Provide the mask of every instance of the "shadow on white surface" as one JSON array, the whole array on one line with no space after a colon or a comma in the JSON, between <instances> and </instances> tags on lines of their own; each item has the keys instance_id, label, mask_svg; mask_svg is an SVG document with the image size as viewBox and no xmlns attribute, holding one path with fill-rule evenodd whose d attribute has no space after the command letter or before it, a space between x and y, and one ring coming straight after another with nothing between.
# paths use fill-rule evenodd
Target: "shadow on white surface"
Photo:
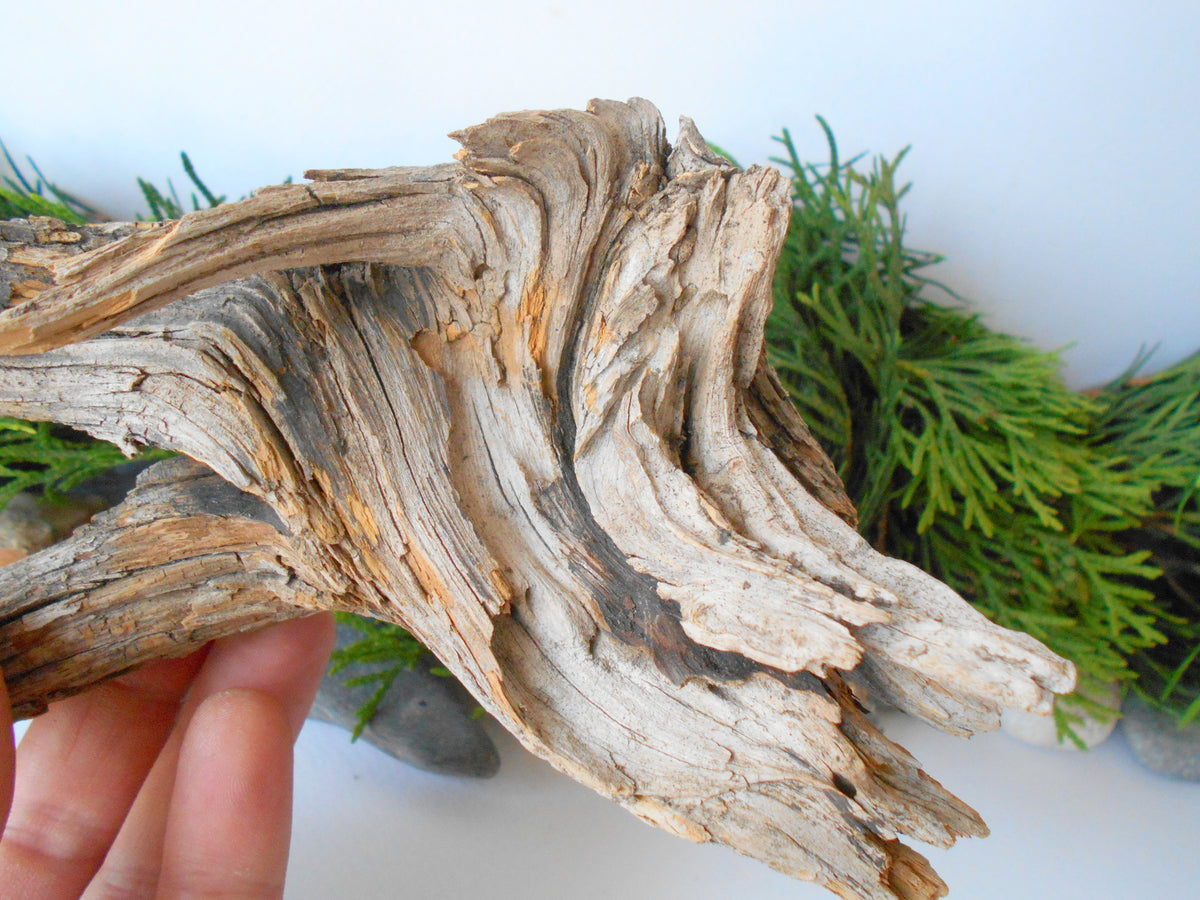
<instances>
[{"instance_id":1,"label":"shadow on white surface","mask_svg":"<svg viewBox=\"0 0 1200 900\"><path fill-rule=\"evenodd\" d=\"M509 736L497 733L503 759L501 774L490 781L467 781L426 774L396 762L365 744L349 745L346 732L310 722L297 749L297 801L288 900L481 897L491 900L597 900L617 897L662 900L765 900L833 897L812 885L795 882L721 847L693 845L648 826L527 754ZM980 810L994 832L988 840L965 840L948 852L921 847L950 885L952 899L1005 900L1019 898L1097 898L1123 900L1185 897L1200 878L1200 855L1190 849L1200 828L1200 785L1162 778L1138 766L1121 734L1087 754L1039 750L997 733L961 741L897 714L883 717L886 732L917 755L931 774Z\"/></svg>"},{"instance_id":2,"label":"shadow on white surface","mask_svg":"<svg viewBox=\"0 0 1200 900\"><path fill-rule=\"evenodd\" d=\"M591 900L821 900L834 896L812 885L796 882L721 847L691 844L650 827L534 758L499 728L492 729L504 760L497 778L479 781L427 774L400 763L364 743L350 745L348 733L327 724L308 722L297 745L295 818L286 900ZM1195 895L1200 879L1200 854L1193 849L1200 830L1200 785L1161 777L1138 765L1119 729L1107 743L1087 753L1049 751L1027 746L999 732L960 740L896 713L881 718L885 731L916 755L929 773L977 808L993 830L986 840L964 840L948 852L920 846L950 886L952 900L1181 900Z\"/></svg>"},{"instance_id":3,"label":"shadow on white surface","mask_svg":"<svg viewBox=\"0 0 1200 900\"><path fill-rule=\"evenodd\" d=\"M428 774L398 763L366 744L350 745L345 731L309 722L297 748L297 801L287 900L414 898L433 900L474 897L540 900L631 898L823 898L830 895L810 885L798 883L721 847L694 845L652 827L534 758L499 728L492 729L503 758L500 775L488 780L468 780Z\"/></svg>"}]
</instances>

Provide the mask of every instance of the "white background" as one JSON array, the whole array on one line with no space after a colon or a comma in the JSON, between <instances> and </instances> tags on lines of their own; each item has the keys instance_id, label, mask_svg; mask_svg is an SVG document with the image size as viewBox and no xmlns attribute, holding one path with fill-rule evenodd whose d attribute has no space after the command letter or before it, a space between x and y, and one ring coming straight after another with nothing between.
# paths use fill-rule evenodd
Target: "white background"
<instances>
[{"instance_id":1,"label":"white background","mask_svg":"<svg viewBox=\"0 0 1200 900\"><path fill-rule=\"evenodd\" d=\"M309 721L297 742L293 843L285 900L788 900L830 900L833 895L813 885L797 882L720 846L692 844L647 825L528 754L493 722L489 724L503 756L500 774L484 781L427 774L398 762L335 726ZM1088 753L1034 748L999 732L958 740L893 712L880 720L889 736L909 749L942 783L981 811L993 832L986 840L966 839L948 851L917 845L949 884L954 900L1170 900L1194 897L1199 880L1200 786L1155 775L1137 764L1121 732Z\"/></svg>"},{"instance_id":2,"label":"white background","mask_svg":"<svg viewBox=\"0 0 1200 900\"><path fill-rule=\"evenodd\" d=\"M444 135L506 109L580 107L590 98L644 96L658 104L672 127L681 112L745 164L765 161L777 148L769 138L787 125L809 158L823 159L823 140L812 116L825 115L845 151L890 154L913 145L902 172L916 184L908 205L913 244L948 256L942 276L985 311L993 323L1052 349L1075 342L1068 355L1070 379L1080 385L1118 374L1142 345L1161 344L1161 363L1200 347L1200 268L1196 264L1200 200L1200 6L1190 0L1126 2L808 0L544 2L291 2L4 2L0 3L6 83L0 110L0 136L18 158L30 153L49 176L122 217L140 209L134 176L184 185L176 154L186 149L213 188L233 196L312 168L432 163L447 160L456 147Z\"/></svg>"},{"instance_id":3,"label":"white background","mask_svg":"<svg viewBox=\"0 0 1200 900\"><path fill-rule=\"evenodd\" d=\"M824 151L814 113L830 120L845 156L860 150L890 155L912 144L901 174L916 184L907 203L911 244L947 255L940 277L972 300L990 323L1052 349L1066 345L1067 378L1080 387L1119 373L1143 345L1161 345L1155 361L1167 363L1200 347L1200 166L1200 6L1192 2L755 2L538 2L376 3L370 2L3 3L0 8L5 77L0 136L18 159L29 153L49 176L119 217L139 209L134 176L185 186L176 155L186 149L212 187L233 197L309 168L431 163L446 160L456 147L443 135L503 110L583 105L590 97L645 96L659 105L671 126L681 112L744 163L766 162L780 126L789 126L805 155L820 160ZM413 773L321 726L310 726L300 743L298 803L291 897L628 897L681 898L825 896L721 850L690 846L652 830L506 746L505 771L492 783L457 782ZM1191 894L1200 872L1194 845L1200 819L1200 789L1149 776L1134 765L1120 738L1087 758L1030 750L1002 736L955 742L898 722L932 772L980 808L997 833L934 859L961 897L1170 897Z\"/></svg>"},{"instance_id":4,"label":"white background","mask_svg":"<svg viewBox=\"0 0 1200 900\"><path fill-rule=\"evenodd\" d=\"M347 733L326 724L308 723L299 743L297 813L287 900L466 900L475 896L484 900L832 900L832 893L795 881L722 847L692 844L653 828L537 761L503 734L501 774L485 782L420 773L361 743L349 745ZM951 900L1182 900L1197 896L1200 856L1195 849L1200 827L1200 786L1160 777L1137 765L1120 733L1089 753L1036 749L1000 733L957 740L896 713L883 718L887 734L911 750L937 779L980 811L993 831L989 838L964 840L948 852L917 845L951 887Z\"/></svg>"}]
</instances>

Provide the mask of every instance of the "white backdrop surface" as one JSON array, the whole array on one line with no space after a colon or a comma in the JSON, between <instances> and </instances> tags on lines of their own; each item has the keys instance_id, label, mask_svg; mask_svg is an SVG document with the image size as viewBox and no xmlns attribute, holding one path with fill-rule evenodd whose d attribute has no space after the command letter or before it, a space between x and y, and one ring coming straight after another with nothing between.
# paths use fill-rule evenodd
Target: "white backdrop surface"
<instances>
[{"instance_id":1,"label":"white backdrop surface","mask_svg":"<svg viewBox=\"0 0 1200 900\"><path fill-rule=\"evenodd\" d=\"M764 162L775 150L769 137L788 125L805 155L819 160L825 150L813 114L828 118L844 151L890 154L913 145L901 173L915 184L907 205L912 245L946 254L939 277L973 301L993 325L1065 352L1068 379L1078 387L1116 375L1143 345L1161 345L1155 362L1164 364L1200 347L1200 171L1200 5L1190 2L822 2L508 2L408 3L342 2L24 3L0 2L6 76L0 137L19 160L29 153L49 176L118 217L140 208L134 176L185 185L176 154L186 149L212 187L233 197L309 168L434 163L456 149L445 134L503 110L583 105L590 97L648 97L662 108L671 130L678 114L692 115L703 133L745 163ZM407 770L328 727L312 725L300 739L291 900L326 898L761 898L826 896L725 851L690 845L656 832L505 743L505 771L491 783L455 781ZM1028 749L999 734L962 743L901 720L891 726L936 776L982 810L995 834L933 858L960 898L1189 897L1200 880L1200 787L1167 781L1138 769L1120 737L1089 756L1063 755Z\"/></svg>"},{"instance_id":2,"label":"white backdrop surface","mask_svg":"<svg viewBox=\"0 0 1200 900\"><path fill-rule=\"evenodd\" d=\"M0 137L19 158L29 153L49 175L121 217L140 208L134 177L183 182L176 155L186 149L211 185L232 197L310 168L432 163L447 159L456 147L445 135L502 110L582 106L590 97L647 97L659 105L671 127L681 113L745 164L764 161L775 151L770 137L787 125L806 154L819 160L825 148L812 116L825 115L846 151L892 154L913 145L902 172L916 185L907 207L913 244L948 256L941 276L987 312L993 324L1053 348L1076 344L1067 356L1071 381L1083 385L1119 373L1142 345L1162 345L1156 360L1166 363L1200 346L1199 179L1194 160L1200 141L1200 6L1190 0L1160 0L1152 4L1088 0L912 0L776 0L571 3L554 0L436 3L306 0L285 4L251 1L6 3L0 4L8 85L0 112Z\"/></svg>"},{"instance_id":3,"label":"white backdrop surface","mask_svg":"<svg viewBox=\"0 0 1200 900\"><path fill-rule=\"evenodd\" d=\"M503 756L499 775L484 781L427 774L399 762L331 725L309 721L297 742L293 840L285 900L771 900L825 900L834 896L813 885L797 882L723 847L692 844L647 825L528 754L493 722L491 730ZM964 840L948 851L917 845L949 884L952 900L1180 900L1195 897L1200 871L1194 836L1200 833L1200 785L1158 776L1138 765L1120 731L1097 749L1084 753L1033 748L1000 732L957 740L897 713L879 719L887 735L909 749L938 780L980 810L992 831L989 838Z\"/></svg>"},{"instance_id":4,"label":"white backdrop surface","mask_svg":"<svg viewBox=\"0 0 1200 900\"><path fill-rule=\"evenodd\" d=\"M346 733L326 724L308 723L298 746L297 816L286 900L467 900L831 900L833 895L812 885L797 882L722 847L692 844L653 828L531 757L501 731L502 769L494 779L478 782L425 774L398 763L369 746L349 744ZM957 740L896 713L883 717L886 732L915 754L936 778L977 808L993 830L990 838L962 841L949 852L917 845L951 887L951 900L1183 900L1196 896L1200 865L1194 842L1200 831L1200 786L1157 776L1137 764L1121 734L1087 754L1033 748L1001 733Z\"/></svg>"}]
</instances>

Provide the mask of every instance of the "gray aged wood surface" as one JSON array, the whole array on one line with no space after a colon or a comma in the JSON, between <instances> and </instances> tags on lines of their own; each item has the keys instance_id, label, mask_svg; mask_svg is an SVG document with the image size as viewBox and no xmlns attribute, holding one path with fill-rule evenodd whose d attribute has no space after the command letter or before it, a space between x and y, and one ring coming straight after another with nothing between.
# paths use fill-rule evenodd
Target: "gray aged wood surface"
<instances>
[{"instance_id":1,"label":"gray aged wood surface","mask_svg":"<svg viewBox=\"0 0 1200 900\"><path fill-rule=\"evenodd\" d=\"M944 586L911 566L879 555L853 531L854 514L835 475L765 364L762 348L773 270L789 217L788 183L772 168L737 169L714 156L687 119L672 149L652 105L594 101L586 111L515 112L458 133L457 163L427 168L330 171L168 224L84 233L42 221L43 240L8 229L0 269L15 303L0 320L0 414L64 422L130 449L151 443L190 456L149 469L135 495L68 541L0 571L0 658L18 709L25 712L152 657L184 652L216 635L317 607L349 610L405 624L529 750L650 822L695 841L718 841L846 897L940 897L945 885L900 835L940 845L987 831L979 817L872 726L861 704L881 700L957 734L995 727L1004 708L1049 710L1054 693L1072 689L1072 667L1026 636L995 627Z\"/></svg>"}]
</instances>

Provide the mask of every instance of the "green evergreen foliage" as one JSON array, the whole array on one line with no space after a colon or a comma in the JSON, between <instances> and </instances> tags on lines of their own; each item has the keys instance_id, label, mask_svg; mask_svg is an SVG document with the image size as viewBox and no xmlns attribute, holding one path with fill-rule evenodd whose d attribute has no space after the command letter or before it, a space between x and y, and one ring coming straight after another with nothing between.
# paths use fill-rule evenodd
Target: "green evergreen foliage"
<instances>
[{"instance_id":1,"label":"green evergreen foliage","mask_svg":"<svg viewBox=\"0 0 1200 900\"><path fill-rule=\"evenodd\" d=\"M1146 701L1178 718L1181 728L1200 717L1200 619L1200 354L1196 354L1150 378L1134 378L1138 366L1099 395L1106 406L1095 427L1095 444L1120 462L1153 490L1154 508L1137 526L1119 536L1123 545L1150 552L1150 562L1164 573L1148 585L1165 613L1160 624L1168 639L1163 644L1138 650L1130 662L1139 675L1135 687Z\"/></svg>"},{"instance_id":2,"label":"green evergreen foliage","mask_svg":"<svg viewBox=\"0 0 1200 900\"><path fill-rule=\"evenodd\" d=\"M0 510L18 494L25 491L41 492L51 500L62 499L64 494L82 481L102 474L127 460L117 447L66 427L49 423L33 423L6 417L0 419ZM165 458L171 454L158 450L151 450L141 455L142 459Z\"/></svg>"},{"instance_id":3,"label":"green evergreen foliage","mask_svg":"<svg viewBox=\"0 0 1200 900\"><path fill-rule=\"evenodd\" d=\"M162 221L180 218L189 210L185 208L171 180L167 181L168 188L166 192L161 191L151 183L139 177L137 182L149 211L149 219ZM191 211L218 206L226 200L225 195L216 196L200 178L186 152L181 152L181 166L196 190L190 193ZM202 196L207 207L202 207L200 201Z\"/></svg>"},{"instance_id":4,"label":"green evergreen foliage","mask_svg":"<svg viewBox=\"0 0 1200 900\"><path fill-rule=\"evenodd\" d=\"M1130 657L1163 643L1166 612L1147 585L1157 574L1145 549L1126 549L1119 536L1154 513L1153 492L1142 472L1090 438L1106 405L1064 387L1057 357L990 330L960 307L961 300L924 274L940 257L907 248L896 171L904 155L874 161L868 171L840 161L833 136L822 120L831 153L826 166L801 162L787 131L781 139L788 155L779 161L793 176L795 210L776 276L776 305L768 324L768 353L796 403L836 465L860 513L862 534L885 553L913 561L949 584L1001 625L1026 631L1077 663L1086 681L1134 680ZM1072 714L1063 706L1059 726L1069 726Z\"/></svg>"},{"instance_id":5,"label":"green evergreen foliage","mask_svg":"<svg viewBox=\"0 0 1200 900\"><path fill-rule=\"evenodd\" d=\"M347 686L374 685L375 689L371 697L357 712L351 740L356 741L377 711L379 705L400 673L415 668L429 652L403 627L346 613L336 613L338 622L353 627L363 635L360 639L334 651L331 658L330 675L337 674L352 665L365 666L372 670L364 674L345 679ZM449 672L439 665L430 670L449 677Z\"/></svg>"},{"instance_id":6,"label":"green evergreen foliage","mask_svg":"<svg viewBox=\"0 0 1200 900\"><path fill-rule=\"evenodd\" d=\"M0 149L13 174L3 178L3 184L0 188L0 219L16 218L32 216L51 216L71 224L81 224L96 218L96 211L72 195L67 193L45 178L32 159L27 157L28 164L35 174L34 180L30 182L1 140Z\"/></svg>"}]
</instances>

